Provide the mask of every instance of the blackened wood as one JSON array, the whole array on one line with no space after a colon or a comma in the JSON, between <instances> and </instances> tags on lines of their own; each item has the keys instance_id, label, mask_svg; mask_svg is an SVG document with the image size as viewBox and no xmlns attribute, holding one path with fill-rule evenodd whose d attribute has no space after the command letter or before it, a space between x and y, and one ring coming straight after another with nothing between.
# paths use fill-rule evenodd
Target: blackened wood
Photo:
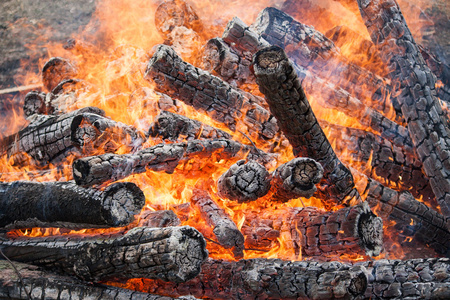
<instances>
[{"instance_id":1,"label":"blackened wood","mask_svg":"<svg viewBox=\"0 0 450 300\"><path fill-rule=\"evenodd\" d=\"M139 151L134 154L114 155L116 154L107 154L96 156L81 158L73 162L73 176L78 185L88 186L121 179L133 174L143 173L147 170L160 171L171 173L178 167L182 167L182 165L192 159L203 159L207 162L214 163L223 159L227 160L227 163L234 163L252 149L235 141L226 139L215 139L213 140L195 140L181 143L161 144Z\"/></svg>"},{"instance_id":2,"label":"blackened wood","mask_svg":"<svg viewBox=\"0 0 450 300\"><path fill-rule=\"evenodd\" d=\"M35 118L28 126L17 133L10 136L6 137L0 141L0 154L6 154L10 157L18 156L14 161L17 164L21 164L19 153L27 153L37 164L45 164L50 162L55 163L64 160L67 156L80 153L78 144L73 143L72 138L74 133L71 125L76 117L85 114L90 113L104 115L103 111L94 107L87 107L76 111L59 116L45 116Z\"/></svg>"},{"instance_id":3,"label":"blackened wood","mask_svg":"<svg viewBox=\"0 0 450 300\"><path fill-rule=\"evenodd\" d=\"M259 142L263 143L268 149L273 148L274 143L279 143L278 128L275 118L265 109L258 104L264 100L234 88L223 80L209 73L183 61L172 48L160 44L148 64L146 72L146 78L154 82L156 90L166 93L207 114L215 120L224 124L233 131L239 130L248 134Z\"/></svg>"},{"instance_id":4,"label":"blackened wood","mask_svg":"<svg viewBox=\"0 0 450 300\"><path fill-rule=\"evenodd\" d=\"M25 96L23 110L26 117L28 117L35 114L47 114L47 110L45 104L45 100L46 94L43 92L35 91L31 91Z\"/></svg>"},{"instance_id":5,"label":"blackened wood","mask_svg":"<svg viewBox=\"0 0 450 300\"><path fill-rule=\"evenodd\" d=\"M398 242L402 243L408 236L412 242L417 242L424 246L432 248L437 252L450 257L450 222L445 220L445 217L422 202L418 201L408 191L398 192L383 185L377 181L372 179L366 179L366 184L363 194L373 211L387 223L392 220L396 223L394 227L398 232Z\"/></svg>"},{"instance_id":6,"label":"blackened wood","mask_svg":"<svg viewBox=\"0 0 450 300\"><path fill-rule=\"evenodd\" d=\"M161 113L156 117L154 122L148 132L148 136L155 137L159 137L164 140L173 141L179 141L185 140L222 138L231 139L231 135L221 130L205 124L199 121L191 119L187 117L167 111L161 111Z\"/></svg>"},{"instance_id":7,"label":"blackened wood","mask_svg":"<svg viewBox=\"0 0 450 300\"><path fill-rule=\"evenodd\" d=\"M338 154L343 153L342 158L343 162L365 174L367 176L378 180L393 188L400 190L408 190L416 197L423 197L424 201L435 201L435 196L431 189L428 178L422 173L421 163L417 158L413 150L407 147L397 147L387 140L378 135L359 129L335 125L321 120L320 122L323 129L327 134L329 140Z\"/></svg>"},{"instance_id":8,"label":"blackened wood","mask_svg":"<svg viewBox=\"0 0 450 300\"><path fill-rule=\"evenodd\" d=\"M130 300L171 300L174 298L138 292L126 289L100 284L94 285L88 282L69 276L64 276L41 270L35 266L16 262L12 262L22 278L22 283L16 272L9 262L3 259L0 263L1 274L0 272L0 299L30 300L29 296L33 299L59 300L70 299L96 299L115 300L119 299ZM194 299L193 297L183 299Z\"/></svg>"},{"instance_id":9,"label":"blackened wood","mask_svg":"<svg viewBox=\"0 0 450 300\"><path fill-rule=\"evenodd\" d=\"M165 283L161 281L144 280L146 292L175 296L191 294L197 297L204 297L216 299L354 299L364 294L368 279L364 268L358 266L354 267L350 265L337 262L331 263L321 263L310 261L283 261L279 259L265 259L261 258L235 261L228 261L208 259L202 266L202 271L197 277L190 281L182 284ZM133 282L128 283L133 287Z\"/></svg>"},{"instance_id":10,"label":"blackened wood","mask_svg":"<svg viewBox=\"0 0 450 300\"><path fill-rule=\"evenodd\" d=\"M293 147L294 156L310 157L321 163L324 169L323 179L319 186L319 190L323 195L322 199L327 207L338 205L348 205L350 200L354 198L360 200L359 194L355 188L351 173L340 161L336 155L322 130L312 110L297 76L291 63L283 50L277 46L272 46L258 51L254 56L254 69L257 82L261 91L264 95L272 113L278 121L280 128Z\"/></svg>"},{"instance_id":11,"label":"blackened wood","mask_svg":"<svg viewBox=\"0 0 450 300\"><path fill-rule=\"evenodd\" d=\"M171 210L161 210L153 211L147 210L139 215L139 223L138 223L140 227L160 227L177 226L181 224L180 220L175 213Z\"/></svg>"},{"instance_id":12,"label":"blackened wood","mask_svg":"<svg viewBox=\"0 0 450 300\"><path fill-rule=\"evenodd\" d=\"M49 92L53 90L58 84L64 80L72 78L77 75L77 71L75 67L69 60L59 57L54 57L47 61L42 70L42 77L44 86Z\"/></svg>"},{"instance_id":13,"label":"blackened wood","mask_svg":"<svg viewBox=\"0 0 450 300\"><path fill-rule=\"evenodd\" d=\"M250 161L240 160L233 165L223 174L222 174L218 180L218 194L220 197L241 202L246 202L253 201L267 194L270 189L271 176L265 167L255 161Z\"/></svg>"},{"instance_id":14,"label":"blackened wood","mask_svg":"<svg viewBox=\"0 0 450 300\"><path fill-rule=\"evenodd\" d=\"M398 99L402 112L408 125L408 129L417 154L423 165L424 172L430 179L430 184L440 205L443 215L450 219L450 154L449 119L443 112L436 96L435 85L435 79L428 67L425 63L404 19L396 0L387 2L375 0L362 1L358 0L358 4L363 18L373 41L380 50L381 59L390 67L390 77L396 83L399 94Z\"/></svg>"},{"instance_id":15,"label":"blackened wood","mask_svg":"<svg viewBox=\"0 0 450 300\"><path fill-rule=\"evenodd\" d=\"M309 158L298 157L290 161L279 166L272 174L271 186L275 192L271 198L273 200L285 202L295 198L304 197L309 198L317 191L316 184L319 183L323 176L323 167L313 159Z\"/></svg>"},{"instance_id":16,"label":"blackened wood","mask_svg":"<svg viewBox=\"0 0 450 300\"><path fill-rule=\"evenodd\" d=\"M42 182L17 181L9 183L0 183L0 201L1 205L0 222L0 228L18 221L26 221L34 218L43 222L62 222L98 225L112 227L123 226L133 221L135 215L139 214L145 203L145 197L142 191L134 183L116 183L107 187L104 191L90 188L83 188L72 182Z\"/></svg>"},{"instance_id":17,"label":"blackened wood","mask_svg":"<svg viewBox=\"0 0 450 300\"><path fill-rule=\"evenodd\" d=\"M448 299L450 296L450 262L448 258L428 258L424 259L396 260L386 260L386 259L369 262L358 263L366 268L372 274L369 278L367 289L364 296L373 299Z\"/></svg>"},{"instance_id":18,"label":"blackened wood","mask_svg":"<svg viewBox=\"0 0 450 300\"><path fill-rule=\"evenodd\" d=\"M114 152L121 148L125 150L126 152L135 151L140 148L145 139L145 134L131 126L123 123L114 121L108 118L94 114L81 114L76 116L75 116L71 124L71 139L73 143L81 147L85 154L94 153L99 150L102 152Z\"/></svg>"},{"instance_id":19,"label":"blackened wood","mask_svg":"<svg viewBox=\"0 0 450 300\"><path fill-rule=\"evenodd\" d=\"M353 96L359 99L370 99L374 102L381 102L381 106L385 106L386 96L391 93L390 87L386 84L386 80L354 64L343 57L339 54L339 50L334 43L312 27L303 24L295 20L287 14L273 7L269 7L260 12L256 21L251 27L255 31L271 44L284 48L291 59L297 64L309 70L320 77L348 91L351 91Z\"/></svg>"},{"instance_id":20,"label":"blackened wood","mask_svg":"<svg viewBox=\"0 0 450 300\"><path fill-rule=\"evenodd\" d=\"M383 221L373 213L366 202L354 206L343 208L333 212L328 212L314 207L294 208L285 208L274 211L273 209L246 211L246 218L241 230L246 238L246 247L265 249L271 249L278 243L277 238L288 235L293 250L304 257L310 257L316 260L334 260L338 259L345 260L345 256L351 254L376 256L381 253L383 245ZM261 236L256 235L263 232Z\"/></svg>"},{"instance_id":21,"label":"blackened wood","mask_svg":"<svg viewBox=\"0 0 450 300\"><path fill-rule=\"evenodd\" d=\"M208 192L197 189L193 191L193 195L190 201L199 208L202 216L213 229L214 234L221 245L228 249L232 249L235 258L243 258L244 242L244 237L234 222L226 212L215 203L208 193Z\"/></svg>"},{"instance_id":22,"label":"blackened wood","mask_svg":"<svg viewBox=\"0 0 450 300\"><path fill-rule=\"evenodd\" d=\"M32 264L69 275L75 275L83 280L90 281L136 278L144 278L161 279L165 281L182 282L192 279L200 273L200 266L207 257L208 253L205 249L206 244L202 235L194 228L187 226L181 227L151 228L139 227L133 228L124 235L108 237L90 237L62 236L31 238L20 238L0 241L0 248L9 259Z\"/></svg>"}]
</instances>

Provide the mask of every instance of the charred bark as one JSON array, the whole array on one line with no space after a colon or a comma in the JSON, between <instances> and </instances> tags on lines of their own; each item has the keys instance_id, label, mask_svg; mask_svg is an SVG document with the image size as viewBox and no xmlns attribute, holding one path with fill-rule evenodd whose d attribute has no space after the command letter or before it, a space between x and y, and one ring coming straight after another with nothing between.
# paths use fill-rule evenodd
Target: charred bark
<instances>
[{"instance_id":1,"label":"charred bark","mask_svg":"<svg viewBox=\"0 0 450 300\"><path fill-rule=\"evenodd\" d=\"M172 226L177 226L181 224L180 220L174 212L170 210L159 210L155 211L145 211L139 215L139 220L138 227L153 227L158 228Z\"/></svg>"},{"instance_id":2,"label":"charred bark","mask_svg":"<svg viewBox=\"0 0 450 300\"><path fill-rule=\"evenodd\" d=\"M392 220L396 223L394 227L398 232L398 242L402 243L408 236L412 242L417 242L424 246L432 248L438 253L448 256L450 256L450 222L446 221L444 216L432 209L422 202L417 201L408 191L398 192L391 189L372 179L366 179L367 183L363 193L372 210L387 223Z\"/></svg>"},{"instance_id":3,"label":"charred bark","mask_svg":"<svg viewBox=\"0 0 450 300\"><path fill-rule=\"evenodd\" d=\"M231 139L231 135L221 130L205 124L199 121L191 119L182 115L175 114L167 111L161 111L150 128L147 136L155 137L159 137L164 140L175 142L180 142L183 140L206 139L222 138Z\"/></svg>"},{"instance_id":4,"label":"charred bark","mask_svg":"<svg viewBox=\"0 0 450 300\"><path fill-rule=\"evenodd\" d=\"M277 238L286 233L290 237L291 247L295 250L296 254L320 260L328 260L345 259L345 256L351 254L376 256L381 253L383 242L383 223L381 219L372 213L367 203L364 202L355 206L343 208L333 212L327 212L314 207L296 208L285 208L275 212L271 210L257 211L247 211L245 221L241 229L246 239L246 247L265 249L271 249L277 242Z\"/></svg>"},{"instance_id":5,"label":"charred bark","mask_svg":"<svg viewBox=\"0 0 450 300\"><path fill-rule=\"evenodd\" d=\"M67 114L59 116L36 116L27 127L15 134L7 137L0 141L0 154L6 154L10 157L13 157L14 164L21 164L23 159L20 154L25 153L29 155L37 164L55 163L60 162L70 155L80 155L79 144L73 142L72 137L77 129L72 126L76 117L81 118L83 114L95 114L104 115L103 111L94 107L87 107Z\"/></svg>"},{"instance_id":6,"label":"charred bark","mask_svg":"<svg viewBox=\"0 0 450 300\"><path fill-rule=\"evenodd\" d=\"M44 86L49 92L53 90L58 84L64 80L73 78L77 74L77 70L69 60L59 57L54 57L47 61L42 70L42 78Z\"/></svg>"},{"instance_id":7,"label":"charred bark","mask_svg":"<svg viewBox=\"0 0 450 300\"><path fill-rule=\"evenodd\" d=\"M138 292L126 289L99 284L94 285L85 281L80 280L73 277L63 276L53 273L40 270L38 267L30 265L14 262L13 263L22 278L22 283L14 269L8 261L0 261L0 268L2 271L0 274L0 299L32 300L43 299L52 300L75 299L97 299L114 300L118 299L129 300L172 300L174 298ZM194 297L182 297L187 300L190 299L194 300Z\"/></svg>"},{"instance_id":8,"label":"charred bark","mask_svg":"<svg viewBox=\"0 0 450 300\"><path fill-rule=\"evenodd\" d=\"M218 194L220 197L238 201L239 202L246 202L253 201L267 194L270 189L271 176L265 167L254 161L245 162L245 160L240 160L233 165L223 174L221 176L218 181Z\"/></svg>"},{"instance_id":9,"label":"charred bark","mask_svg":"<svg viewBox=\"0 0 450 300\"><path fill-rule=\"evenodd\" d=\"M45 105L45 101L46 95L44 92L35 91L31 91L25 96L23 109L25 117L29 117L35 114L48 114L47 109Z\"/></svg>"},{"instance_id":10,"label":"charred bark","mask_svg":"<svg viewBox=\"0 0 450 300\"><path fill-rule=\"evenodd\" d=\"M129 224L145 205L145 197L142 191L134 183L116 183L107 187L104 191L79 187L73 182L48 182L44 183L21 181L16 181L9 183L0 183L0 227L4 227L17 221L36 220L49 223L56 222L81 223L87 225L115 227Z\"/></svg>"},{"instance_id":11,"label":"charred bark","mask_svg":"<svg viewBox=\"0 0 450 300\"><path fill-rule=\"evenodd\" d=\"M146 170L161 171L168 173L173 173L177 167L182 170L183 166L188 164L191 159L198 158L209 159L205 164L209 163L213 164L224 158L230 164L239 159L252 149L235 141L224 139L216 139L214 140L195 140L183 143L161 144L148 148L142 150L134 154L126 154L122 155L108 154L83 158L76 160L73 164L73 176L78 185L89 186L117 180L124 178L132 174L144 173ZM199 165L199 169L205 165Z\"/></svg>"},{"instance_id":12,"label":"charred bark","mask_svg":"<svg viewBox=\"0 0 450 300\"><path fill-rule=\"evenodd\" d=\"M400 260L379 260L361 263L373 275L370 276L365 296L372 299L448 299L450 296L450 278L448 275L450 272L450 263L448 258L429 258L427 259L414 259L402 261Z\"/></svg>"},{"instance_id":13,"label":"charred bark","mask_svg":"<svg viewBox=\"0 0 450 300\"><path fill-rule=\"evenodd\" d=\"M243 258L244 242L244 237L228 214L215 203L207 192L198 189L194 190L191 202L199 208L203 217L212 228L213 226L213 232L219 243L227 249L231 249L236 258Z\"/></svg>"},{"instance_id":14,"label":"charred bark","mask_svg":"<svg viewBox=\"0 0 450 300\"><path fill-rule=\"evenodd\" d=\"M384 62L390 66L390 76L398 86L399 94L398 98L402 112L408 125L408 130L412 139L417 154L423 165L424 172L430 179L430 184L440 205L443 215L450 219L450 153L449 120L444 114L436 96L434 76L426 65L404 19L399 7L395 0L387 2L375 0L358 1L361 13L373 41L380 50L380 54Z\"/></svg>"},{"instance_id":15,"label":"charred bark","mask_svg":"<svg viewBox=\"0 0 450 300\"><path fill-rule=\"evenodd\" d=\"M309 198L317 191L316 184L319 183L323 176L323 168L319 163L312 159L308 158L296 158L288 162L279 166L272 174L272 178L271 182L272 188L275 192L271 198L273 200L285 202L295 198L304 197Z\"/></svg>"},{"instance_id":16,"label":"charred bark","mask_svg":"<svg viewBox=\"0 0 450 300\"><path fill-rule=\"evenodd\" d=\"M205 240L197 230L188 226L178 227L154 228L137 227L129 231L124 236L106 238L102 237L96 238L70 237L64 236L33 238L20 238L12 240L0 240L0 248L4 254L12 260L37 265L49 270L54 270L69 275L75 275L83 280L90 281L136 278L145 278L160 279L165 281L182 282L192 279L200 273L200 266L207 257L208 253L205 249Z\"/></svg>"},{"instance_id":17,"label":"charred bark","mask_svg":"<svg viewBox=\"0 0 450 300\"><path fill-rule=\"evenodd\" d=\"M307 261L298 261L292 262L275 259L257 259L241 260L233 262L209 259L202 266L202 271L199 276L188 282L179 284L167 283L159 281L144 280L146 292L159 293L175 296L191 294L197 297L205 297L217 299L354 299L364 294L368 281L365 269L359 266L354 267L349 265L336 262L332 263L322 263ZM133 287L133 281L127 283Z\"/></svg>"},{"instance_id":18,"label":"charred bark","mask_svg":"<svg viewBox=\"0 0 450 300\"><path fill-rule=\"evenodd\" d=\"M277 134L278 128L275 118L272 117L269 112L258 104L263 100L234 88L219 78L212 75L181 60L172 48L164 45L159 45L147 67L146 78L154 82L156 90L166 93L170 96L179 99L185 103L207 114L215 120L224 124L233 131L239 130L247 133L252 137L263 143L269 149L273 147L274 142L279 142L280 138Z\"/></svg>"},{"instance_id":19,"label":"charred bark","mask_svg":"<svg viewBox=\"0 0 450 300\"><path fill-rule=\"evenodd\" d=\"M353 198L360 202L360 195L355 188L351 173L340 161L336 155L316 119L291 63L282 49L276 46L272 46L258 51L254 57L254 67L256 79L261 91L265 96L272 113L278 121L279 126L293 147L294 156L310 157L321 163L324 169L323 179L319 186L324 204L328 207L339 205L348 205Z\"/></svg>"}]
</instances>

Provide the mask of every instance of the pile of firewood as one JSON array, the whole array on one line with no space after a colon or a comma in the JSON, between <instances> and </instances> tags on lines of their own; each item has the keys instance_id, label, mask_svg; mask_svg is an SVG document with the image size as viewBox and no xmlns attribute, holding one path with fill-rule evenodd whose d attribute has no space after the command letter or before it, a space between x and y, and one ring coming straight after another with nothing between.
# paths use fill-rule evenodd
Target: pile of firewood
<instances>
[{"instance_id":1,"label":"pile of firewood","mask_svg":"<svg viewBox=\"0 0 450 300\"><path fill-rule=\"evenodd\" d=\"M373 42L367 41L373 55L387 66L388 74L382 74L349 61L339 51L339 37L352 34L347 28L336 28L325 35L276 8L265 8L250 27L236 17L229 22L223 36L206 41L195 66L183 60L173 47L175 30L201 31L204 26L192 7L180 0L168 0L158 6L155 24L166 39L165 44L156 46L146 66L144 78L153 84L155 92L140 88L130 95L130 104L138 104L155 118L146 132L107 117L104 111L95 107L74 108L81 93L96 89L87 82L77 78L77 68L70 60L57 57L50 59L41 71L46 92L32 91L25 96L23 110L29 122L27 127L0 141L0 154L16 167L34 166L43 172L49 168L63 169L71 165L73 180L49 182L19 181L0 183L0 254L6 261L0 261L0 298L29 299L168 299L189 296L216 299L277 299L450 298L450 122L441 101L450 101L445 84L436 91L436 76L443 82L442 63L415 43L396 2L376 0L357 1ZM171 210L147 211L145 195L138 185L123 180L132 175L149 171L188 176L210 175L223 168L228 169L215 181L198 183L189 203L173 206ZM411 244L424 249L422 258L402 260L370 260L384 252L383 222L395 231L391 240L400 244L407 238ZM315 97L321 106L337 110L355 119L368 130L340 126L317 118L307 97ZM243 260L245 250L269 251L278 245L280 237L288 237L291 249L305 260L295 261L260 258ZM234 203L269 202L266 208L244 210L245 219L239 226L216 199L220 198ZM228 129L222 130L182 115L186 104ZM325 208L276 206L293 199L313 197L319 198ZM207 242L230 250L236 261L208 258ZM58 234L30 238L15 233L37 228L57 228ZM198 212L211 230L179 225ZM62 235L72 230L112 228L104 233ZM291 148L295 158L282 162L278 154ZM67 50L78 51L87 45L72 40ZM122 285L140 292L102 284L109 283L118 286ZM365 261L350 261L355 256L364 257ZM145 146L148 139L155 140L154 146ZM236 138L241 133L248 141ZM393 106L395 117L388 115Z\"/></svg>"}]
</instances>

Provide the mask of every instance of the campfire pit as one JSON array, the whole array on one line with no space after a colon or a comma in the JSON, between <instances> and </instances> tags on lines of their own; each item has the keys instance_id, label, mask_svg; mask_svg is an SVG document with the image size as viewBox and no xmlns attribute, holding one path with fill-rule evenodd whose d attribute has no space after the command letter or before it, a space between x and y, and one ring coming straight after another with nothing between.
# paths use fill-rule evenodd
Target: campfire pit
<instances>
[{"instance_id":1,"label":"campfire pit","mask_svg":"<svg viewBox=\"0 0 450 300\"><path fill-rule=\"evenodd\" d=\"M21 113L15 117L21 126L0 137L0 298L22 299L174 299L419 299L450 299L450 124L448 114L450 70L447 62L430 49L416 43L396 0L338 1L263 1L243 15L219 2L210 7L200 1L167 0L99 2L91 21L82 33L61 46L49 45L51 56L40 61L39 81L33 73L24 74L24 84L35 90L17 94L13 103L20 103ZM333 17L326 26L310 15ZM333 14L346 13L355 24ZM215 11L227 12L220 19Z\"/></svg>"}]
</instances>

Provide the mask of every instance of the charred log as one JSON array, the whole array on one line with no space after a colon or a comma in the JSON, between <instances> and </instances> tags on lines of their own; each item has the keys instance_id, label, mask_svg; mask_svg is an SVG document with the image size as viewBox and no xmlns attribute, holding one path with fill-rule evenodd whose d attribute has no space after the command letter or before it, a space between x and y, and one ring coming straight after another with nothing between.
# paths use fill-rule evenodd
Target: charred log
<instances>
[{"instance_id":1,"label":"charred log","mask_svg":"<svg viewBox=\"0 0 450 300\"><path fill-rule=\"evenodd\" d=\"M178 227L154 228L137 227L122 236L105 238L90 238L61 236L36 238L20 238L12 240L0 240L0 248L4 254L12 260L37 265L49 270L54 270L69 275L74 275L86 281L94 281L115 279L144 278L160 279L165 281L182 282L192 279L200 273L200 266L207 257L208 253L205 249L205 240L197 230L188 226Z\"/></svg>"},{"instance_id":2,"label":"charred log","mask_svg":"<svg viewBox=\"0 0 450 300\"><path fill-rule=\"evenodd\" d=\"M376 0L369 1L358 1L358 5L372 39L379 49L381 57L386 64L390 66L390 78L397 83L399 92L398 100L403 114L408 125L408 129L417 154L423 165L424 172L430 179L430 184L440 205L443 215L450 219L450 153L449 120L444 114L436 96L434 76L426 65L420 52L408 28L398 5L395 1L384 2Z\"/></svg>"},{"instance_id":3,"label":"charred log","mask_svg":"<svg viewBox=\"0 0 450 300\"><path fill-rule=\"evenodd\" d=\"M355 206L343 208L333 212L327 212L314 207L296 208L284 208L275 212L271 210L257 211L247 211L245 221L241 229L246 239L246 247L269 249L277 243L276 239L285 233L290 237L291 247L295 250L297 255L301 254L304 257L309 257L320 260L334 260L338 258L343 259L349 254L376 256L381 253L383 242L383 221L372 213L367 203L364 202Z\"/></svg>"},{"instance_id":4,"label":"charred log","mask_svg":"<svg viewBox=\"0 0 450 300\"><path fill-rule=\"evenodd\" d=\"M124 178L132 174L144 173L146 170L161 171L168 173L173 173L176 168L182 169L183 165L187 165L192 158L208 158L209 163L214 163L224 159L230 164L239 159L252 149L232 140L222 139L216 139L214 140L195 140L183 143L161 144L141 150L134 154L126 154L122 155L108 154L83 158L76 160L73 164L73 176L78 185L89 186L117 180Z\"/></svg>"},{"instance_id":5,"label":"charred log","mask_svg":"<svg viewBox=\"0 0 450 300\"><path fill-rule=\"evenodd\" d=\"M59 57L54 57L50 59L50 60L46 62L42 70L42 75L43 83L45 87L49 92L53 90L58 84L64 80L73 78L77 74L77 70L69 60Z\"/></svg>"},{"instance_id":6,"label":"charred log","mask_svg":"<svg viewBox=\"0 0 450 300\"><path fill-rule=\"evenodd\" d=\"M36 91L31 91L25 96L23 110L26 117L29 117L35 114L48 114L47 109L45 105L45 102L46 94L42 92Z\"/></svg>"},{"instance_id":7,"label":"charred log","mask_svg":"<svg viewBox=\"0 0 450 300\"><path fill-rule=\"evenodd\" d=\"M155 137L159 137L164 140L173 141L177 141L199 139L209 139L220 138L231 139L231 135L221 130L205 124L199 121L188 118L184 116L165 111L161 111L150 128L147 136Z\"/></svg>"},{"instance_id":8,"label":"charred log","mask_svg":"<svg viewBox=\"0 0 450 300\"><path fill-rule=\"evenodd\" d=\"M172 48L164 45L159 45L148 65L146 73L146 78L153 81L157 90L166 93L170 96L179 99L189 105L205 113L215 120L224 124L230 129L234 131L239 130L248 133L252 137L265 144L270 149L274 143L280 140L277 123L270 113L258 104L262 99L255 100L256 97L249 98L250 94L237 90L219 78L212 75L181 60Z\"/></svg>"},{"instance_id":9,"label":"charred log","mask_svg":"<svg viewBox=\"0 0 450 300\"><path fill-rule=\"evenodd\" d=\"M416 299L420 298L427 299L446 299L450 297L450 278L448 275L450 271L450 262L448 258L428 258L428 259L394 260L379 260L361 263L373 275L369 279L365 297L376 299L408 299L406 298Z\"/></svg>"},{"instance_id":10,"label":"charred log","mask_svg":"<svg viewBox=\"0 0 450 300\"><path fill-rule=\"evenodd\" d=\"M138 222L139 227L153 227L158 228L172 226L177 226L181 224L180 220L174 212L170 210L160 210L156 211L145 211L139 215L139 224Z\"/></svg>"},{"instance_id":11,"label":"charred log","mask_svg":"<svg viewBox=\"0 0 450 300\"><path fill-rule=\"evenodd\" d=\"M316 184L319 183L323 176L323 168L319 163L312 159L308 158L296 158L288 162L279 166L273 173L271 182L272 188L275 192L271 198L273 200L285 202L295 198L304 197L309 198L317 191Z\"/></svg>"},{"instance_id":12,"label":"charred log","mask_svg":"<svg viewBox=\"0 0 450 300\"><path fill-rule=\"evenodd\" d=\"M27 127L15 134L7 137L0 141L0 154L6 154L10 157L13 157L15 164L22 164L20 153L26 153L39 164L43 164L51 162L54 163L60 162L70 155L79 155L80 151L79 146L71 140L75 129L72 125L76 117L85 114L93 114L104 115L103 111L94 107L88 107L66 114L59 116L39 116L33 119Z\"/></svg>"},{"instance_id":13,"label":"charred log","mask_svg":"<svg viewBox=\"0 0 450 300\"><path fill-rule=\"evenodd\" d=\"M92 86L84 81L76 79L68 79L61 82L49 93L47 93L45 101L45 110L50 114L55 114L66 113L71 110L72 107L76 107L76 103L78 100L81 94L89 92L94 93Z\"/></svg>"},{"instance_id":14,"label":"charred log","mask_svg":"<svg viewBox=\"0 0 450 300\"><path fill-rule=\"evenodd\" d=\"M209 259L202 265L202 271L199 276L188 282L179 284L167 283L156 281L144 280L147 292L175 296L191 294L197 297L205 297L217 299L339 299L354 299L364 294L368 281L365 269L359 266L354 267L349 265L336 262L332 263L322 263L307 261L298 261L290 262L277 259L254 259L234 261L234 262ZM133 281L127 283L133 287Z\"/></svg>"},{"instance_id":15,"label":"charred log","mask_svg":"<svg viewBox=\"0 0 450 300\"><path fill-rule=\"evenodd\" d=\"M171 300L174 298L138 292L116 287L98 284L94 285L76 278L67 276L63 276L53 273L40 270L35 266L14 262L13 263L22 278L20 280L14 268L6 261L0 261L0 268L2 271L0 274L0 299L15 299L19 300L42 299L52 300L73 299L98 299L113 300L117 299L130 300ZM190 299L194 300L194 297L182 297L187 300Z\"/></svg>"},{"instance_id":16,"label":"charred log","mask_svg":"<svg viewBox=\"0 0 450 300\"><path fill-rule=\"evenodd\" d=\"M77 186L74 182L48 182L42 183L38 182L17 181L13 182L0 184L0 201L1 205L0 222L0 228L18 221L37 220L43 222L62 222L88 224L112 227L123 226L133 221L135 215L139 214L145 203L145 197L142 191L134 183L116 183L108 187L103 191L92 188L88 189Z\"/></svg>"},{"instance_id":17,"label":"charred log","mask_svg":"<svg viewBox=\"0 0 450 300\"><path fill-rule=\"evenodd\" d=\"M324 169L323 180L319 186L324 204L328 207L339 205L348 205L353 198L360 202L360 196L355 188L351 173L340 161L336 155L316 119L291 63L282 49L276 46L272 46L258 51L254 57L254 69L257 82L261 91L265 96L272 113L278 121L279 126L293 147L294 156L310 157L321 163Z\"/></svg>"},{"instance_id":18,"label":"charred log","mask_svg":"<svg viewBox=\"0 0 450 300\"><path fill-rule=\"evenodd\" d=\"M203 217L212 228L213 226L213 232L220 244L228 249L232 249L233 253L236 258L243 258L244 242L244 237L228 214L214 202L207 192L196 189L190 201L199 208Z\"/></svg>"},{"instance_id":19,"label":"charred log","mask_svg":"<svg viewBox=\"0 0 450 300\"><path fill-rule=\"evenodd\" d=\"M238 201L239 202L246 202L253 201L267 194L270 189L271 176L265 167L254 161L245 162L245 160L240 160L233 165L223 174L221 176L218 181L218 194L220 197Z\"/></svg>"}]
</instances>

